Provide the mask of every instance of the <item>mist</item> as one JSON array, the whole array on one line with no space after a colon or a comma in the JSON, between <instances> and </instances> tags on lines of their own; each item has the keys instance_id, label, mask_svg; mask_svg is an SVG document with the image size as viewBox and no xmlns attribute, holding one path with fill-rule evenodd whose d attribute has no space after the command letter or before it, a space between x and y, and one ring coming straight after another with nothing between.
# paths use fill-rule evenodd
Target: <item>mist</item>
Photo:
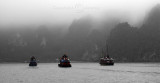
<instances>
[{"instance_id":1,"label":"mist","mask_svg":"<svg viewBox=\"0 0 160 83\"><path fill-rule=\"evenodd\" d=\"M110 45L110 53L113 58L117 59L117 61L158 61L159 57L159 48L155 41L160 41L159 36L159 21L160 9L159 5L160 1L156 0L129 0L131 1L125 0L99 0L87 0L89 1L81 0L33 0L0 0L0 40L0 62L9 61L15 61L22 62L27 60L31 56L35 56L39 58L43 62L54 62L56 58L57 58L66 53L74 60L81 61L98 61L100 57L103 48L104 50L107 41ZM146 58L144 57L149 57L150 55L153 59ZM151 56L154 52L156 56ZM146 38L150 37L150 41ZM140 58L137 60L134 58Z\"/></svg>"},{"instance_id":2,"label":"mist","mask_svg":"<svg viewBox=\"0 0 160 83\"><path fill-rule=\"evenodd\" d=\"M159 83L160 81L160 19L160 0L0 0L0 83L62 83L108 83Z\"/></svg>"},{"instance_id":3,"label":"mist","mask_svg":"<svg viewBox=\"0 0 160 83\"><path fill-rule=\"evenodd\" d=\"M87 0L89 1L81 0L34 0L8 0L1 0L0 3L0 26L5 26L12 25L19 26L23 25L28 26L37 26L44 25L51 26L59 24L57 25L65 25L66 27L70 25L74 19L79 19L87 15L91 16L96 20L100 21L107 20L110 18L115 18L119 20L120 21L124 22L126 21L130 23L131 25L136 26L138 25L139 21L143 21L144 18L147 12L155 5L160 2L160 1L156 0L140 0L142 1L136 0L129 0L131 1L125 0L111 0L113 1L107 0Z\"/></svg>"}]
</instances>

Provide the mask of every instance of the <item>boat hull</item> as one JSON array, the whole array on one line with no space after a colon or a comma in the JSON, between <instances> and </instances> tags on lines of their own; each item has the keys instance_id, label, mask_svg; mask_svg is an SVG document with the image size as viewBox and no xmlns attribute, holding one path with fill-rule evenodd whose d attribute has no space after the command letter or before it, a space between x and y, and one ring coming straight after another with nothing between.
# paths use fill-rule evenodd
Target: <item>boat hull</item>
<instances>
[{"instance_id":1,"label":"boat hull","mask_svg":"<svg viewBox=\"0 0 160 83\"><path fill-rule=\"evenodd\" d=\"M29 66L37 66L37 62L31 62L30 61Z\"/></svg>"},{"instance_id":2,"label":"boat hull","mask_svg":"<svg viewBox=\"0 0 160 83\"><path fill-rule=\"evenodd\" d=\"M114 63L100 63L100 65L114 65Z\"/></svg>"},{"instance_id":3,"label":"boat hull","mask_svg":"<svg viewBox=\"0 0 160 83\"><path fill-rule=\"evenodd\" d=\"M101 59L100 62L101 65L114 65L114 60L108 59Z\"/></svg>"},{"instance_id":4,"label":"boat hull","mask_svg":"<svg viewBox=\"0 0 160 83\"><path fill-rule=\"evenodd\" d=\"M72 67L70 63L61 63L57 65L60 67Z\"/></svg>"}]
</instances>

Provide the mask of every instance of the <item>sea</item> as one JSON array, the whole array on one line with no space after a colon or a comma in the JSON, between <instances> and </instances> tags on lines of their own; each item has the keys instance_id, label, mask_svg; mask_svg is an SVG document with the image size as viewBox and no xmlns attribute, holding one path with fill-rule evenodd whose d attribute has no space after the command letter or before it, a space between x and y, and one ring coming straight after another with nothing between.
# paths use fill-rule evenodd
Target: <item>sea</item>
<instances>
[{"instance_id":1,"label":"sea","mask_svg":"<svg viewBox=\"0 0 160 83\"><path fill-rule=\"evenodd\" d=\"M98 63L80 62L76 62L78 63L71 63L72 67L68 68L66 68L58 67L58 63L37 63L39 64L35 67L30 67L29 68L28 63L0 63L0 83L160 83L160 63L115 63L114 66L102 66Z\"/></svg>"}]
</instances>

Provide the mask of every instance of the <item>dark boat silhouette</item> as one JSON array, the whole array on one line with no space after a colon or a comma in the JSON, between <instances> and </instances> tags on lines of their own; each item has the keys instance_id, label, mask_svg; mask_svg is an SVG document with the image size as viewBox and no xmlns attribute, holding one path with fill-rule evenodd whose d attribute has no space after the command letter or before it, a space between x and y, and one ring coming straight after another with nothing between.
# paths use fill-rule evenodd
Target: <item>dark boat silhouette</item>
<instances>
[{"instance_id":1,"label":"dark boat silhouette","mask_svg":"<svg viewBox=\"0 0 160 83\"><path fill-rule=\"evenodd\" d=\"M108 49L108 45L106 43L106 51L104 52L102 48L102 58L100 58L100 62L98 62L102 65L114 65L114 59L109 56Z\"/></svg>"},{"instance_id":2,"label":"dark boat silhouette","mask_svg":"<svg viewBox=\"0 0 160 83\"><path fill-rule=\"evenodd\" d=\"M67 55L64 54L60 59L59 61L61 62L57 65L60 67L71 67L70 61Z\"/></svg>"},{"instance_id":3,"label":"dark boat silhouette","mask_svg":"<svg viewBox=\"0 0 160 83\"><path fill-rule=\"evenodd\" d=\"M100 64L103 65L114 65L114 59L113 59L109 57L102 57L104 58L100 58Z\"/></svg>"},{"instance_id":4,"label":"dark boat silhouette","mask_svg":"<svg viewBox=\"0 0 160 83\"><path fill-rule=\"evenodd\" d=\"M32 56L30 61L29 66L37 66L36 58L33 56Z\"/></svg>"}]
</instances>

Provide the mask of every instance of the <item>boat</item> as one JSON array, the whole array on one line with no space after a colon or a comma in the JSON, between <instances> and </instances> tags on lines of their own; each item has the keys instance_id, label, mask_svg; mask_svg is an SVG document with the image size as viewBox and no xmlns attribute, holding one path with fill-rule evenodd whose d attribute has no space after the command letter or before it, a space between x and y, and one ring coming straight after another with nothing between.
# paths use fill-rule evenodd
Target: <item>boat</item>
<instances>
[{"instance_id":1,"label":"boat","mask_svg":"<svg viewBox=\"0 0 160 83\"><path fill-rule=\"evenodd\" d=\"M104 58L100 58L100 64L103 65L114 65L114 59L113 59L109 57L102 57Z\"/></svg>"},{"instance_id":2,"label":"boat","mask_svg":"<svg viewBox=\"0 0 160 83\"><path fill-rule=\"evenodd\" d=\"M29 66L37 66L36 58L33 56L32 56L30 61Z\"/></svg>"},{"instance_id":3,"label":"boat","mask_svg":"<svg viewBox=\"0 0 160 83\"><path fill-rule=\"evenodd\" d=\"M65 53L60 59L59 61L61 62L57 65L60 67L71 67L70 61L68 57L67 55L66 57Z\"/></svg>"},{"instance_id":4,"label":"boat","mask_svg":"<svg viewBox=\"0 0 160 83\"><path fill-rule=\"evenodd\" d=\"M108 47L108 45L106 45L106 51L104 52L102 48L102 58L100 58L100 63L99 61L100 65L114 65L114 59L109 56Z\"/></svg>"}]
</instances>

